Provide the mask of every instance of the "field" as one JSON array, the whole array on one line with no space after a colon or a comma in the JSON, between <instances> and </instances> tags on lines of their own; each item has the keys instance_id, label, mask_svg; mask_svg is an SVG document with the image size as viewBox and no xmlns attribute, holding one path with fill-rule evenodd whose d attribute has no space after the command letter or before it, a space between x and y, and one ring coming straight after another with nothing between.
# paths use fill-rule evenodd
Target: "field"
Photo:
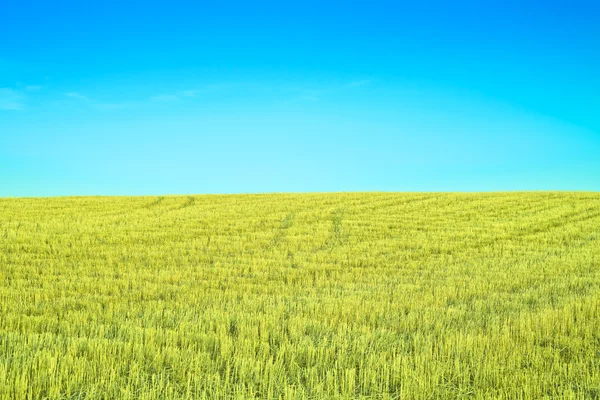
<instances>
[{"instance_id":1,"label":"field","mask_svg":"<svg viewBox=\"0 0 600 400\"><path fill-rule=\"evenodd\" d=\"M20 399L295 398L333 399L340 398L409 399L468 398L600 398L600 193L537 192L472 194L447 193L413 194L377 193L135 197L96 197L33 199L0 199L0 398Z\"/></svg>"}]
</instances>

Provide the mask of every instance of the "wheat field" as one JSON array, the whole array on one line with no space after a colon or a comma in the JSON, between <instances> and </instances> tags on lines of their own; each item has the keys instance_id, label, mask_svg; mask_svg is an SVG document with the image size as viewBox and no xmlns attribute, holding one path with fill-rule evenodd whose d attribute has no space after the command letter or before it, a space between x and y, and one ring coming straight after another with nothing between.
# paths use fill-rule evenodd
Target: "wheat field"
<instances>
[{"instance_id":1,"label":"wheat field","mask_svg":"<svg viewBox=\"0 0 600 400\"><path fill-rule=\"evenodd\" d=\"M0 399L355 399L423 399L474 398L479 399L600 398L600 193L533 192L529 193L375 193L220 195L146 197L85 197L0 199Z\"/></svg>"}]
</instances>

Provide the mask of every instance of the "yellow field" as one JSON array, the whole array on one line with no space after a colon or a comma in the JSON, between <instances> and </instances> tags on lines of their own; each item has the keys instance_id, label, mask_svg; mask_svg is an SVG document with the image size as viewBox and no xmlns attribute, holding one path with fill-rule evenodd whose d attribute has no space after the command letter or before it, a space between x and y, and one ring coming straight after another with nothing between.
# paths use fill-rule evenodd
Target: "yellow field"
<instances>
[{"instance_id":1,"label":"yellow field","mask_svg":"<svg viewBox=\"0 0 600 400\"><path fill-rule=\"evenodd\" d=\"M94 198L0 199L0 398L30 399L283 398L374 398L378 399L491 398L600 398L600 193L538 193L478 194L398 194L386 193Z\"/></svg>"}]
</instances>

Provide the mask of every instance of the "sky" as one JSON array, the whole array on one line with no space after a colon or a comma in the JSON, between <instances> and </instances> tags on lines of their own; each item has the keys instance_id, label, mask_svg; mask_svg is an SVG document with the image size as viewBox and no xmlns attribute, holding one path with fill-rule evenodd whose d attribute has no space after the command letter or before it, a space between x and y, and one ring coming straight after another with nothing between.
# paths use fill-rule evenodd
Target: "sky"
<instances>
[{"instance_id":1,"label":"sky","mask_svg":"<svg viewBox=\"0 0 600 400\"><path fill-rule=\"evenodd\" d=\"M600 191L600 3L589 1L421 1L417 2L257 1L96 1L24 1L0 5L0 197L34 196L373 191L499 191L564 190Z\"/></svg>"}]
</instances>

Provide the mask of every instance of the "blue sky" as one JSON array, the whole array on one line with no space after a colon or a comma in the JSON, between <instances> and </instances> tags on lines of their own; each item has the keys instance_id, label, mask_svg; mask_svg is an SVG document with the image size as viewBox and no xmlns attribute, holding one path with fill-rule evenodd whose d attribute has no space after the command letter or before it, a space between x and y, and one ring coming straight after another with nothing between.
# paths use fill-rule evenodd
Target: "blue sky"
<instances>
[{"instance_id":1,"label":"blue sky","mask_svg":"<svg viewBox=\"0 0 600 400\"><path fill-rule=\"evenodd\" d=\"M600 190L600 5L582 1L360 2L194 2L110 1L99 2L33 1L2 3L0 16L0 196L123 195L205 193L375 191Z\"/></svg>"}]
</instances>

